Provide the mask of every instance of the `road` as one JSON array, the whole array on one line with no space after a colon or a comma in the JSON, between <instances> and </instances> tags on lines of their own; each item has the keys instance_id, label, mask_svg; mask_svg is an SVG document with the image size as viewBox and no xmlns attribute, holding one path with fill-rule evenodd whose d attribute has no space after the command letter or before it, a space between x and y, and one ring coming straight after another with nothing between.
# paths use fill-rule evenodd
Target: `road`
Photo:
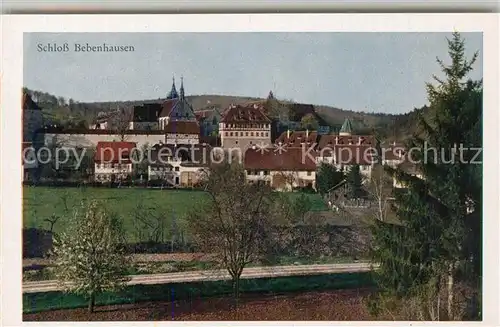
<instances>
[{"instance_id":1,"label":"road","mask_svg":"<svg viewBox=\"0 0 500 327\"><path fill-rule=\"evenodd\" d=\"M244 268L241 278L244 279L278 277L290 276L313 275L332 273L349 273L370 271L371 267L370 263L345 263L343 264L302 265ZM227 271L221 269L219 270L205 270L172 273L138 275L132 275L127 283L129 285L136 285L140 284L145 285L165 284L191 282L206 281L214 281L231 279ZM58 291L62 289L60 281L55 280L47 281L23 282L23 293L36 293L43 292Z\"/></svg>"}]
</instances>

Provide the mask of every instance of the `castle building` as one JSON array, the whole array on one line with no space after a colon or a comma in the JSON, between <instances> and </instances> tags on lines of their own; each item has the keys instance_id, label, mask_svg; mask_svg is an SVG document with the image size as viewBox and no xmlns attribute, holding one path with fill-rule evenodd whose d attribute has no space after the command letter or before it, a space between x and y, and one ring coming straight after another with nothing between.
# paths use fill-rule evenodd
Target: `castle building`
<instances>
[{"instance_id":1,"label":"castle building","mask_svg":"<svg viewBox=\"0 0 500 327\"><path fill-rule=\"evenodd\" d=\"M263 113L262 106L255 104L247 106L237 105L231 105L224 115L219 126L219 134L223 148L230 149L239 148L243 154L249 148L255 145L262 146L269 146L271 143L271 120Z\"/></svg>"}]
</instances>

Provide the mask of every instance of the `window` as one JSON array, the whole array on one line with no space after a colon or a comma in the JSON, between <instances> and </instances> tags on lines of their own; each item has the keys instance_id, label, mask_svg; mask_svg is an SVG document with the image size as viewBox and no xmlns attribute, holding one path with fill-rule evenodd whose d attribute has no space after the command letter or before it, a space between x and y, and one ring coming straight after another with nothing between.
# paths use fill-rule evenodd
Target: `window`
<instances>
[{"instance_id":1,"label":"window","mask_svg":"<svg viewBox=\"0 0 500 327\"><path fill-rule=\"evenodd\" d=\"M177 173L179 171L179 167L175 167L176 168L174 169Z\"/></svg>"},{"instance_id":2,"label":"window","mask_svg":"<svg viewBox=\"0 0 500 327\"><path fill-rule=\"evenodd\" d=\"M269 133L267 131L265 134L265 137L268 137L269 135Z\"/></svg>"},{"instance_id":3,"label":"window","mask_svg":"<svg viewBox=\"0 0 500 327\"><path fill-rule=\"evenodd\" d=\"M246 131L245 136L248 136L250 134L247 132Z\"/></svg>"},{"instance_id":4,"label":"window","mask_svg":"<svg viewBox=\"0 0 500 327\"><path fill-rule=\"evenodd\" d=\"M307 173L307 176L311 176L312 174L311 170L310 172L309 170Z\"/></svg>"},{"instance_id":5,"label":"window","mask_svg":"<svg viewBox=\"0 0 500 327\"><path fill-rule=\"evenodd\" d=\"M235 141L235 144L238 144L238 141Z\"/></svg>"},{"instance_id":6,"label":"window","mask_svg":"<svg viewBox=\"0 0 500 327\"><path fill-rule=\"evenodd\" d=\"M233 132L230 132L230 136L233 136Z\"/></svg>"},{"instance_id":7,"label":"window","mask_svg":"<svg viewBox=\"0 0 500 327\"><path fill-rule=\"evenodd\" d=\"M269 171L265 170L263 172L264 175L268 175L269 173Z\"/></svg>"},{"instance_id":8,"label":"window","mask_svg":"<svg viewBox=\"0 0 500 327\"><path fill-rule=\"evenodd\" d=\"M225 136L228 136L228 132L225 132Z\"/></svg>"},{"instance_id":9,"label":"window","mask_svg":"<svg viewBox=\"0 0 500 327\"><path fill-rule=\"evenodd\" d=\"M254 134L253 131L252 133L251 131L250 136L252 136L253 138Z\"/></svg>"},{"instance_id":10,"label":"window","mask_svg":"<svg viewBox=\"0 0 500 327\"><path fill-rule=\"evenodd\" d=\"M247 170L247 175L252 175L252 171L251 170Z\"/></svg>"}]
</instances>

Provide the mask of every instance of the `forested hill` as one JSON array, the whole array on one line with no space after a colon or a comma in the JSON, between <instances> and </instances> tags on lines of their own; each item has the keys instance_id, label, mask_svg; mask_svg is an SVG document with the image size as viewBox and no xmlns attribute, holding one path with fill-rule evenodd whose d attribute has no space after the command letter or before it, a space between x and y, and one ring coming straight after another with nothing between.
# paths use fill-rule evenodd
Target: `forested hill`
<instances>
[{"instance_id":1,"label":"forested hill","mask_svg":"<svg viewBox=\"0 0 500 327\"><path fill-rule=\"evenodd\" d=\"M144 99L133 101L95 102L88 102L84 103L43 92L23 88L43 110L45 122L63 125L80 126L87 126L92 123L100 112L107 112L122 108L131 109L134 105L138 105L148 102L161 102L166 99ZM350 118L357 133L376 133L382 138L391 140L396 138L403 139L415 132L417 124L416 119L417 113L428 108L415 109L405 114L394 115L381 113L358 112L322 105L315 105L315 109L319 116L332 126L338 128L346 118ZM209 95L194 95L186 97L196 111L206 108L226 108L231 104L242 104L250 101L263 100L262 98L258 98L239 96Z\"/></svg>"}]
</instances>

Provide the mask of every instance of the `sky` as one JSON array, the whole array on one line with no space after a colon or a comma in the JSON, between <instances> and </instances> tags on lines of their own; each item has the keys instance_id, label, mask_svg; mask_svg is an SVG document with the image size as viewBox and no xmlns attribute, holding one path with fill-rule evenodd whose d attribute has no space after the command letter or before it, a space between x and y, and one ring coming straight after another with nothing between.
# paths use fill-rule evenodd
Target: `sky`
<instances>
[{"instance_id":1,"label":"sky","mask_svg":"<svg viewBox=\"0 0 500 327\"><path fill-rule=\"evenodd\" d=\"M243 33L24 33L24 86L81 102L140 100L164 98L170 90L175 75L177 88L183 75L186 95L210 94L265 97L271 89L277 98L318 105L327 105L349 110L388 113L405 113L428 103L425 82L432 82L432 75L441 76L436 56L449 63L447 40L452 33L354 33L348 32L326 33L289 33L247 32ZM476 51L480 52L470 77L474 79L482 78L482 33L463 33L466 43L466 53L469 58ZM134 46L134 52L74 52L74 44L85 44ZM39 45L68 43L69 52L39 52Z\"/></svg>"}]
</instances>

